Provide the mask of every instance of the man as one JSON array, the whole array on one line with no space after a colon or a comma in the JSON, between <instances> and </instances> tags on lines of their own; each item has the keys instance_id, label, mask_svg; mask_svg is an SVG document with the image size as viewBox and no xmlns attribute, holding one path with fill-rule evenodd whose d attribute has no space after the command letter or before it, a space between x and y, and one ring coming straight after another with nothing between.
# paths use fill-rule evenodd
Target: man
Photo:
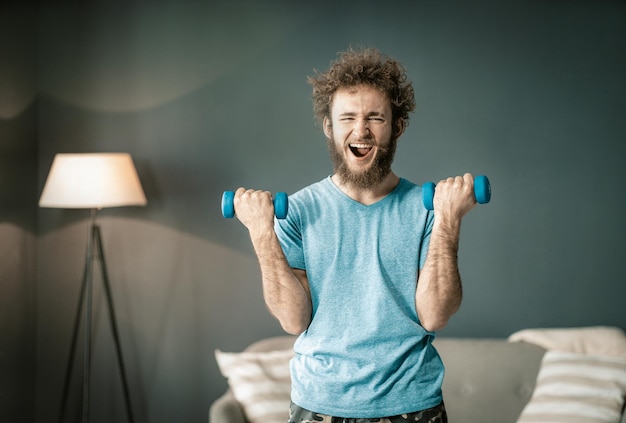
<instances>
[{"instance_id":1,"label":"man","mask_svg":"<svg viewBox=\"0 0 626 423\"><path fill-rule=\"evenodd\" d=\"M234 203L238 218L248 228L261 268L264 298L269 309L288 333L299 335L294 347L295 356L291 363L292 399L290 422L341 420L447 422L441 390L444 370L442 362L431 343L437 330L442 329L460 306L462 293L457 257L461 218L475 206L472 174L438 182L434 200L434 212L427 212L422 203L421 187L397 176L391 169L398 138L403 134L415 105L413 89L400 64L373 49L342 52L327 72L311 77L315 113L321 122L334 166L333 175L290 196L288 217L274 223L271 193L239 188L235 194Z\"/></svg>"}]
</instances>

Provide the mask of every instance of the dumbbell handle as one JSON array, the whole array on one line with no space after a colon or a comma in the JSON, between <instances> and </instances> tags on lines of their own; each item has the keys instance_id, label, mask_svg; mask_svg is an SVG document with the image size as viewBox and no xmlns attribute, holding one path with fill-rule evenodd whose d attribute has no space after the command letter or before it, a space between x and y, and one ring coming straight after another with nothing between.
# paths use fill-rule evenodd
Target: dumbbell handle
<instances>
[{"instance_id":1,"label":"dumbbell handle","mask_svg":"<svg viewBox=\"0 0 626 423\"><path fill-rule=\"evenodd\" d=\"M288 211L288 195L284 192L277 192L273 201L275 214L278 219L285 219L287 215ZM225 218L232 218L235 216L234 201L235 191L224 191L222 198L221 207L222 213Z\"/></svg>"},{"instance_id":2,"label":"dumbbell handle","mask_svg":"<svg viewBox=\"0 0 626 423\"><path fill-rule=\"evenodd\" d=\"M491 196L491 186L488 178L484 175L479 175L474 178L474 197L479 204L484 204L489 203ZM433 202L435 190L435 185L433 182L429 182L422 185L423 202L426 209L433 210L434 208Z\"/></svg>"}]
</instances>

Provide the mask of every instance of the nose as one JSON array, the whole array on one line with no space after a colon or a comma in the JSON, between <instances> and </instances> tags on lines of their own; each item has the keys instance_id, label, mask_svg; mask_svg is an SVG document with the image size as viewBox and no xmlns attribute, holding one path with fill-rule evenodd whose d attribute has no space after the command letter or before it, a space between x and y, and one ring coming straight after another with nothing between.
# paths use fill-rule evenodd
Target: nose
<instances>
[{"instance_id":1,"label":"nose","mask_svg":"<svg viewBox=\"0 0 626 423\"><path fill-rule=\"evenodd\" d=\"M365 138L369 135L369 123L367 119L355 119L354 124L352 132L354 136L358 139Z\"/></svg>"}]
</instances>

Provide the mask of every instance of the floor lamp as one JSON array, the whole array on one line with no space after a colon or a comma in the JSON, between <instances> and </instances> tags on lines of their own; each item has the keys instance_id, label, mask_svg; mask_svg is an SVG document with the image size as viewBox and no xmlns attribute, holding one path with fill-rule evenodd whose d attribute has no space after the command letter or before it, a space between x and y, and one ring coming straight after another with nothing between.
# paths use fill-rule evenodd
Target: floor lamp
<instances>
[{"instance_id":1,"label":"floor lamp","mask_svg":"<svg viewBox=\"0 0 626 423\"><path fill-rule=\"evenodd\" d=\"M144 206L147 202L131 157L128 153L87 153L83 154L57 154L54 159L39 202L40 207L91 209L91 226L87 242L85 266L65 377L59 423L64 420L75 354L82 320L84 332L83 339L82 423L89 422L90 384L91 370L93 273L94 261L99 262L110 321L123 387L128 421L133 423L133 417L129 391L112 297L103 250L100 228L96 221L97 211L102 208L124 206Z\"/></svg>"}]
</instances>

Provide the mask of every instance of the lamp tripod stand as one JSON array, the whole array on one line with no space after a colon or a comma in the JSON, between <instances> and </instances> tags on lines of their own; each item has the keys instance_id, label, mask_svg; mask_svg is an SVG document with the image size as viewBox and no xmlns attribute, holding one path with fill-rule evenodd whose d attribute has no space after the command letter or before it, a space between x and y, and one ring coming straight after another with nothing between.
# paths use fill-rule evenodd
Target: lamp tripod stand
<instances>
[{"instance_id":1,"label":"lamp tripod stand","mask_svg":"<svg viewBox=\"0 0 626 423\"><path fill-rule=\"evenodd\" d=\"M69 357L65 377L59 423L64 422L67 403L76 349L82 320L84 319L83 354L82 405L82 423L88 423L89 417L91 366L92 326L93 290L93 262L99 260L105 296L109 312L110 324L113 336L122 382L128 422L134 423L127 380L114 308L102 243L100 228L96 221L97 208L91 208L91 225L86 252L86 259L78 307L73 332Z\"/></svg>"}]
</instances>

